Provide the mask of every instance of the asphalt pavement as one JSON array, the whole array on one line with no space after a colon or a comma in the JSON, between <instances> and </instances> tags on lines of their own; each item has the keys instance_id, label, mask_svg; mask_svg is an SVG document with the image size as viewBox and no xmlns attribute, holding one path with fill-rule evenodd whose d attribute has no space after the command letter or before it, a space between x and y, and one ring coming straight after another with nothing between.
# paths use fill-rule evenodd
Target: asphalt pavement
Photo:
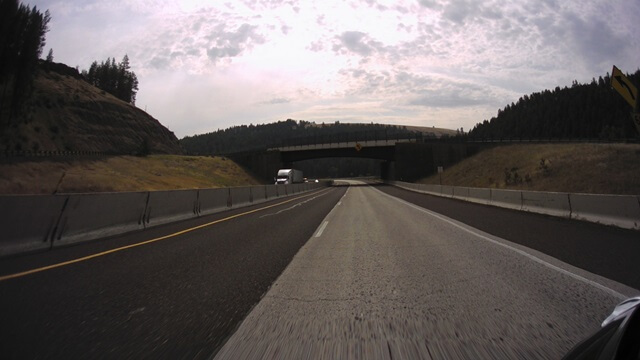
<instances>
[{"instance_id":1,"label":"asphalt pavement","mask_svg":"<svg viewBox=\"0 0 640 360\"><path fill-rule=\"evenodd\" d=\"M336 187L235 210L42 253L0 259L0 353L2 358L168 358L241 358L520 359L556 359L593 331L621 299L638 294L640 283L637 232L424 195L386 186L371 186L352 181L351 186Z\"/></svg>"},{"instance_id":2,"label":"asphalt pavement","mask_svg":"<svg viewBox=\"0 0 640 360\"><path fill-rule=\"evenodd\" d=\"M82 359L93 358L112 359L135 358L174 359L207 359L215 352L262 296L312 234L346 189L333 188L196 219L172 224L99 241L37 254L0 260L0 277L36 269L41 271L0 281L0 357L4 359Z\"/></svg>"},{"instance_id":3,"label":"asphalt pavement","mask_svg":"<svg viewBox=\"0 0 640 360\"><path fill-rule=\"evenodd\" d=\"M636 289L640 289L640 262L637 257L640 252L640 231L616 227L546 215L513 210L454 199L413 192L396 187L377 184L376 188L387 194L462 222L468 225L496 236L541 252L584 270L624 284Z\"/></svg>"},{"instance_id":4,"label":"asphalt pavement","mask_svg":"<svg viewBox=\"0 0 640 360\"><path fill-rule=\"evenodd\" d=\"M336 358L387 359L558 359L574 345L594 331L620 300L638 291L563 263L553 258L481 231L452 219L383 193L374 188L353 186L345 195L238 329L217 355L217 359L261 359L284 358L332 359Z\"/></svg>"}]
</instances>

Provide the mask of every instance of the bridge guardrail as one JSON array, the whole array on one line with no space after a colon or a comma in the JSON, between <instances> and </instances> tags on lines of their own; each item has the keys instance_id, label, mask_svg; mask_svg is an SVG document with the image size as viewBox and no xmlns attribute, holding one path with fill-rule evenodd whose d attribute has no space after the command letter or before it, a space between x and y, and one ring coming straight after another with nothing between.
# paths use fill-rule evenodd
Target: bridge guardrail
<instances>
[{"instance_id":1,"label":"bridge guardrail","mask_svg":"<svg viewBox=\"0 0 640 360\"><path fill-rule=\"evenodd\" d=\"M438 196L451 197L461 200L512 209L597 223L629 229L640 230L640 196L634 195L581 194L569 193L547 192L478 188L468 188L467 192L463 191L461 187L408 183L397 181L386 181L390 184L409 190Z\"/></svg>"},{"instance_id":2,"label":"bridge guardrail","mask_svg":"<svg viewBox=\"0 0 640 360\"><path fill-rule=\"evenodd\" d=\"M328 145L336 145L352 143L357 143L366 144L370 142L379 142L394 143L404 141L431 143L467 143L490 144L517 144L528 143L532 144L559 143L636 143L640 142L640 138L623 138L617 139L595 138L570 138L556 137L538 138L516 137L501 137L497 138L483 137L475 137L467 135L439 136L419 132L409 133L396 133L390 134L383 131L370 131L368 132L361 132L327 135L310 136L280 140L278 143L272 143L265 147L269 150L280 149L290 149L310 147L319 147L323 148Z\"/></svg>"},{"instance_id":3,"label":"bridge guardrail","mask_svg":"<svg viewBox=\"0 0 640 360\"><path fill-rule=\"evenodd\" d=\"M247 187L161 191L81 194L29 195L0 195L0 226L3 230L3 235L0 239L0 257L47 250L72 244L95 240L168 223L207 215L235 208L252 205L280 197L287 196L328 186L328 182L284 185L263 185Z\"/></svg>"}]
</instances>

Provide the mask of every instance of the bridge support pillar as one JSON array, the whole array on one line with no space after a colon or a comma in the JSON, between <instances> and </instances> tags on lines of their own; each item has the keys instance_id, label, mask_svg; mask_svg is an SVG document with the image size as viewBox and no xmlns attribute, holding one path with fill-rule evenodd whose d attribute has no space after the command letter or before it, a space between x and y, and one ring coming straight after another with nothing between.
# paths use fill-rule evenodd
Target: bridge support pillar
<instances>
[{"instance_id":1,"label":"bridge support pillar","mask_svg":"<svg viewBox=\"0 0 640 360\"><path fill-rule=\"evenodd\" d=\"M416 143L396 143L395 159L396 171L395 170L396 180L408 182L413 182L432 173L434 169L434 150L432 144Z\"/></svg>"},{"instance_id":2,"label":"bridge support pillar","mask_svg":"<svg viewBox=\"0 0 640 360\"><path fill-rule=\"evenodd\" d=\"M392 181L395 180L395 162L393 161L382 161L380 164L380 173L381 179L386 180Z\"/></svg>"}]
</instances>

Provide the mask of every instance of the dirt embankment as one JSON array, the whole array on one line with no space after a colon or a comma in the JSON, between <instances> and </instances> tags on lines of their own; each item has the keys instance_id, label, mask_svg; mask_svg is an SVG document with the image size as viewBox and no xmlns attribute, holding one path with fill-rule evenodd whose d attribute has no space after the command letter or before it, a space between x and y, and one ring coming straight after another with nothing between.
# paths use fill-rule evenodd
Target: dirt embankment
<instances>
[{"instance_id":1,"label":"dirt embankment","mask_svg":"<svg viewBox=\"0 0 640 360\"><path fill-rule=\"evenodd\" d=\"M258 185L259 181L231 160L221 157L206 157L163 155L154 155L146 157L123 156L68 159L39 159L28 161L23 160L3 161L0 165L0 194L39 194L105 192L166 190Z\"/></svg>"}]
</instances>

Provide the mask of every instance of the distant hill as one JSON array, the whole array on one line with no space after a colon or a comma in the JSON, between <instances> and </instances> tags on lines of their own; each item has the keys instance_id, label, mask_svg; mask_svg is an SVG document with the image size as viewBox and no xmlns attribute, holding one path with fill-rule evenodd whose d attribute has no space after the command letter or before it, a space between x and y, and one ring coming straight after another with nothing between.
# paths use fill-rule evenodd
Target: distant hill
<instances>
[{"instance_id":1,"label":"distant hill","mask_svg":"<svg viewBox=\"0 0 640 360\"><path fill-rule=\"evenodd\" d=\"M346 134L368 136L387 136L391 138L399 135L408 136L414 136L420 134L425 137L431 137L436 138L456 135L456 130L443 129L432 127L415 127L378 124L364 124L342 123L319 124L307 121L287 119L288 120L269 124L236 126L226 129L200 135L188 136L180 140L180 143L188 154L226 154L245 151L260 150L285 144L297 143L318 142L339 138Z\"/></svg>"},{"instance_id":2,"label":"distant hill","mask_svg":"<svg viewBox=\"0 0 640 360\"><path fill-rule=\"evenodd\" d=\"M631 118L631 108L616 91L612 89L610 77L608 73L604 78L593 79L590 84L580 84L574 81L571 87L557 87L553 90L546 90L521 97L516 103L512 103L498 111L497 116L476 125L469 133L470 137L499 139L505 138L542 139L553 138L576 139L593 139L614 140L636 138L638 134ZM637 85L640 85L640 69L633 74L629 74L628 78Z\"/></svg>"},{"instance_id":3,"label":"distant hill","mask_svg":"<svg viewBox=\"0 0 640 360\"><path fill-rule=\"evenodd\" d=\"M0 152L25 151L29 152L54 151L98 152L116 154L138 154L143 153L182 154L182 150L175 135L147 113L91 85L83 80L77 70L60 63L49 63L41 61L36 73L33 92L26 105L26 113L6 124L0 129Z\"/></svg>"}]
</instances>

